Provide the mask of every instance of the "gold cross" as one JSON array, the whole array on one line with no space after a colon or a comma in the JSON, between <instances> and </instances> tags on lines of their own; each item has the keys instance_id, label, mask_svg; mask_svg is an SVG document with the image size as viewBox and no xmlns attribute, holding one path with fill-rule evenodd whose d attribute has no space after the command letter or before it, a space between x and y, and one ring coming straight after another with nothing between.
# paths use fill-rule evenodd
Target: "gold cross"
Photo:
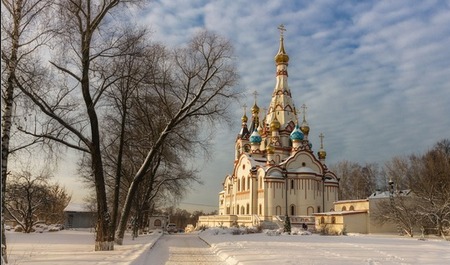
<instances>
[{"instance_id":1,"label":"gold cross","mask_svg":"<svg viewBox=\"0 0 450 265\"><path fill-rule=\"evenodd\" d=\"M252 93L254 94L255 102L256 103L258 92L256 90Z\"/></svg>"},{"instance_id":2,"label":"gold cross","mask_svg":"<svg viewBox=\"0 0 450 265\"><path fill-rule=\"evenodd\" d=\"M321 142L321 149L323 149L323 140L324 136L323 133L320 133L319 137Z\"/></svg>"},{"instance_id":3,"label":"gold cross","mask_svg":"<svg viewBox=\"0 0 450 265\"><path fill-rule=\"evenodd\" d=\"M303 110L303 121L306 121L306 110L307 108L305 104L304 103L301 107Z\"/></svg>"},{"instance_id":4,"label":"gold cross","mask_svg":"<svg viewBox=\"0 0 450 265\"><path fill-rule=\"evenodd\" d=\"M280 36L283 37L283 32L286 31L285 26L282 24L281 23L278 27L278 28L280 32Z\"/></svg>"}]
</instances>

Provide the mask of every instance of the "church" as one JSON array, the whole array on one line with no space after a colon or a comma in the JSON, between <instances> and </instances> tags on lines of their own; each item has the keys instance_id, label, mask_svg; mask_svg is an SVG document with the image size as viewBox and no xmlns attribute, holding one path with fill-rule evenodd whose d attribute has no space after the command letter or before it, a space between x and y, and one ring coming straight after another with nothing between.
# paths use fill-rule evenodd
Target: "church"
<instances>
[{"instance_id":1,"label":"church","mask_svg":"<svg viewBox=\"0 0 450 265\"><path fill-rule=\"evenodd\" d=\"M318 135L320 139L320 147L315 154L310 140L310 129L307 119L305 103L298 110L293 102L301 101L293 95L288 83L288 69L289 57L284 48L284 28L281 24L279 49L274 59L276 70L275 86L273 91L271 100L266 113L261 113L256 101L256 94L254 104L251 109L251 115L249 119L244 110L241 127L235 141L235 149L233 171L223 179L223 189L219 194L219 215L200 217L199 224L211 227L222 226L226 227L235 226L257 226L265 223L282 224L288 217L292 225L306 223L314 225L314 214L331 211L334 207L334 202L338 200L339 180L336 175L326 167L326 152L323 146L323 134Z\"/></svg>"}]
</instances>

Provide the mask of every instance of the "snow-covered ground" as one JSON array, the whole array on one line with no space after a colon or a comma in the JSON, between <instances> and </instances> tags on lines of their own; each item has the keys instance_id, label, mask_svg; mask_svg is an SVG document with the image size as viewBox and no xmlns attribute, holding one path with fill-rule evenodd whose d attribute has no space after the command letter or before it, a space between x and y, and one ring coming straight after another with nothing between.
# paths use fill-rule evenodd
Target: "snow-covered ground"
<instances>
[{"instance_id":1,"label":"snow-covered ground","mask_svg":"<svg viewBox=\"0 0 450 265\"><path fill-rule=\"evenodd\" d=\"M233 235L230 229L209 229L199 233L200 238L210 245L213 252L225 260L227 264L377 264L450 264L450 242L433 237L423 239L415 238L401 237L393 235L365 235L325 236L314 234L291 235L259 233L253 234ZM142 258L146 251L156 251L149 248L163 235L160 231L149 235L142 235L133 240L127 235L122 246L115 245L115 251L99 252L93 251L94 234L88 231L63 230L58 232L50 232L27 234L12 232L7 232L9 264L17 265L22 264L70 265L87 264L153 264Z\"/></svg>"}]
</instances>

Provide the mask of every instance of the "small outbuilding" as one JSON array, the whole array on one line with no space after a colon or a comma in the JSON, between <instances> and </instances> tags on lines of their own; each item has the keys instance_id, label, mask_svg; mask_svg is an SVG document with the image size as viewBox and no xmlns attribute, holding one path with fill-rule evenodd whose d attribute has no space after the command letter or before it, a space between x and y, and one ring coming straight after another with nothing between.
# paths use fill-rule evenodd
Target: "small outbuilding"
<instances>
[{"instance_id":1,"label":"small outbuilding","mask_svg":"<svg viewBox=\"0 0 450 265\"><path fill-rule=\"evenodd\" d=\"M64 210L65 222L65 227L69 229L80 228L91 228L95 227L96 219L96 212L95 208L87 204L83 203L74 203L70 202Z\"/></svg>"}]
</instances>

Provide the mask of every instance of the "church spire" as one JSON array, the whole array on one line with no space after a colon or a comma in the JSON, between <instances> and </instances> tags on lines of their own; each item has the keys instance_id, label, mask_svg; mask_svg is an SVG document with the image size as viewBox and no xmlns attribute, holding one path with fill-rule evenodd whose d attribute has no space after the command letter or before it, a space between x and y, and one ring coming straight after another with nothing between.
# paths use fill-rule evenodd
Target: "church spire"
<instances>
[{"instance_id":1,"label":"church spire","mask_svg":"<svg viewBox=\"0 0 450 265\"><path fill-rule=\"evenodd\" d=\"M318 150L318 155L319 159L323 161L324 160L326 159L326 152L323 147L323 140L324 136L321 132L319 136L321 145L319 151Z\"/></svg>"},{"instance_id":2,"label":"church spire","mask_svg":"<svg viewBox=\"0 0 450 265\"><path fill-rule=\"evenodd\" d=\"M279 50L276 56L275 57L275 61L277 65L280 64L285 64L287 65L289 61L289 57L285 51L284 44L284 31L287 31L282 23L278 28L280 32L280 45Z\"/></svg>"},{"instance_id":3,"label":"church spire","mask_svg":"<svg viewBox=\"0 0 450 265\"><path fill-rule=\"evenodd\" d=\"M259 126L259 108L257 105L257 95L258 95L257 91L255 91L253 92L254 96L254 104L252 108L251 109L252 115L252 119L249 131L252 132L255 130L257 130Z\"/></svg>"},{"instance_id":4,"label":"church spire","mask_svg":"<svg viewBox=\"0 0 450 265\"><path fill-rule=\"evenodd\" d=\"M288 74L287 70L289 59L284 46L284 33L286 30L283 24L278 27L280 34L280 44L279 49L275 57L276 71L276 84L272 96L271 102L266 117L265 126L270 126L271 122L276 119L280 124L280 131L288 129L289 133L293 130L293 125L297 120L296 111L288 84Z\"/></svg>"},{"instance_id":5,"label":"church spire","mask_svg":"<svg viewBox=\"0 0 450 265\"><path fill-rule=\"evenodd\" d=\"M238 135L238 138L241 139L248 139L250 135L250 131L248 130L247 125L248 117L246 115L246 107L245 103L243 107L244 109L244 113L241 119L242 123L242 127Z\"/></svg>"}]
</instances>

